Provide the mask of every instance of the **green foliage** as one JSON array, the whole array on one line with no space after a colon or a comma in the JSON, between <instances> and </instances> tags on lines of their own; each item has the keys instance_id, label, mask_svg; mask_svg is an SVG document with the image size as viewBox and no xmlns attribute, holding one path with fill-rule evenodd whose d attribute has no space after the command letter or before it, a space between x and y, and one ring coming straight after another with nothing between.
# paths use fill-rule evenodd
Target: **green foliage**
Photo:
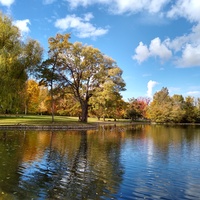
<instances>
[{"instance_id":1,"label":"green foliage","mask_svg":"<svg viewBox=\"0 0 200 200\"><path fill-rule=\"evenodd\" d=\"M26 98L26 105L27 111L25 112L30 113L32 113L33 114L38 112L39 102L39 86L37 82L33 80L29 80L27 81Z\"/></svg>"},{"instance_id":2,"label":"green foliage","mask_svg":"<svg viewBox=\"0 0 200 200\"><path fill-rule=\"evenodd\" d=\"M189 96L185 98L185 100L183 104L183 108L185 112L183 117L183 121L188 122L195 122L197 118L197 107L195 106L195 102L193 97Z\"/></svg>"},{"instance_id":3,"label":"green foliage","mask_svg":"<svg viewBox=\"0 0 200 200\"><path fill-rule=\"evenodd\" d=\"M59 115L74 116L80 116L81 112L81 110L79 102L75 99L73 95L69 93L65 93L63 94L61 93L56 96L55 104L56 102L56 111Z\"/></svg>"},{"instance_id":4,"label":"green foliage","mask_svg":"<svg viewBox=\"0 0 200 200\"><path fill-rule=\"evenodd\" d=\"M99 120L101 118L110 117L115 119L119 118L123 118L124 116L126 104L123 100L122 97L119 92L120 91L116 86L116 85L113 81L108 79L108 80L103 83L101 88L100 88L94 93L93 94L89 101L90 107L90 113L92 116L96 116ZM114 70L112 70L112 74L115 71L115 72L119 70L116 67L116 71Z\"/></svg>"},{"instance_id":5,"label":"green foliage","mask_svg":"<svg viewBox=\"0 0 200 200\"><path fill-rule=\"evenodd\" d=\"M39 44L33 40L28 40L27 44L22 42L20 37L20 33L17 27L12 24L12 20L8 17L0 13L0 73L1 74L0 81L0 102L1 110L4 114L8 112L11 113L22 112L23 108L23 95L22 91L24 91L25 87L25 83L28 77L28 72L31 67L36 64L40 61L42 52L41 48L39 48ZM36 49L40 49L40 54L36 54ZM37 43L34 48L32 47Z\"/></svg>"},{"instance_id":6,"label":"green foliage","mask_svg":"<svg viewBox=\"0 0 200 200\"><path fill-rule=\"evenodd\" d=\"M89 103L90 98L96 93L104 90L103 86L106 81L113 85L114 92L118 92L124 89L125 84L121 76L122 72L120 69L112 59L102 54L98 49L91 46L83 45L79 42L69 43L70 34L63 35L57 34L55 38L53 37L49 39L49 57L47 65L42 65L44 66L43 71L41 70L42 77L47 82L55 80L59 87L68 92L72 94L79 103L81 107L82 114L81 115L81 121L87 122ZM50 72L48 66L52 65Z\"/></svg>"},{"instance_id":7,"label":"green foliage","mask_svg":"<svg viewBox=\"0 0 200 200\"><path fill-rule=\"evenodd\" d=\"M148 118L152 120L154 122L161 123L165 123L169 122L176 123L182 122L191 123L198 121L198 119L199 107L195 106L195 100L194 98L189 96L184 99L182 95L174 95L171 97L169 96L168 89L166 88L162 88L162 90L154 94L153 100L150 105L148 109Z\"/></svg>"}]
</instances>

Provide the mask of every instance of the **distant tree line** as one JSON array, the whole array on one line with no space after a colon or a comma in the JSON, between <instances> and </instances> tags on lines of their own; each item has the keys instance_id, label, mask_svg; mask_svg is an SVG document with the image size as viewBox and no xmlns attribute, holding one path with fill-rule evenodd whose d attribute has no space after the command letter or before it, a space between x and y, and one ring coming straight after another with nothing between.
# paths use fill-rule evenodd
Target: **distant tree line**
<instances>
[{"instance_id":1,"label":"distant tree line","mask_svg":"<svg viewBox=\"0 0 200 200\"><path fill-rule=\"evenodd\" d=\"M181 95L176 94L172 96L169 96L168 88L164 87L162 89L154 94L152 101L151 102L149 98L130 99L130 100L127 112L128 116L133 120L138 119L147 119L151 121L151 122L160 123L195 123L200 122L200 98L195 98L190 96L184 97Z\"/></svg>"},{"instance_id":2,"label":"distant tree line","mask_svg":"<svg viewBox=\"0 0 200 200\"><path fill-rule=\"evenodd\" d=\"M176 94L172 96L169 96L168 88L164 87L160 91L155 93L153 97L153 101L150 104L147 110L147 116L151 121L161 123L169 123L167 122L176 123L191 123L200 122L200 98L195 98L190 96L184 97L182 95L178 95Z\"/></svg>"}]
</instances>

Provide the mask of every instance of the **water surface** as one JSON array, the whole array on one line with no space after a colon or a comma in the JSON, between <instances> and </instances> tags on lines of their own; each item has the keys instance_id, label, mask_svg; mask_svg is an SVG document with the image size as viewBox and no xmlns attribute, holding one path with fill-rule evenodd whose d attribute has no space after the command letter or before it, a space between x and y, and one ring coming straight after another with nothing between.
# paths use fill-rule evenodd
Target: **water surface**
<instances>
[{"instance_id":1,"label":"water surface","mask_svg":"<svg viewBox=\"0 0 200 200\"><path fill-rule=\"evenodd\" d=\"M151 125L135 125L131 126L108 126L100 127L99 130L81 131L57 131L53 132L49 131L0 131L0 199L10 200L15 199L35 199L39 200L46 199L52 200L61 199L65 200L82 199L165 199L173 200L176 199L200 199L200 126L173 126Z\"/></svg>"}]
</instances>

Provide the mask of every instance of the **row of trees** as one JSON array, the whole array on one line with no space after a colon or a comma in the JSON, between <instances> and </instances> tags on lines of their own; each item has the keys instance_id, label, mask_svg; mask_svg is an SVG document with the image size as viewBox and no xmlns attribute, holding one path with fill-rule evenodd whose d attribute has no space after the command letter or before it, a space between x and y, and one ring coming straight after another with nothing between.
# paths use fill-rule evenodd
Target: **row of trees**
<instances>
[{"instance_id":1,"label":"row of trees","mask_svg":"<svg viewBox=\"0 0 200 200\"><path fill-rule=\"evenodd\" d=\"M88 111L90 116L100 118L110 117L115 119L124 118L127 106L127 104L120 95L113 94L109 94L110 90L106 89L101 92L99 92L98 96L92 96L89 101L89 107ZM33 114L51 114L52 109L50 89L47 87L40 84L34 80L27 80L27 86L26 99L24 107L26 108L26 113ZM66 93L62 91L64 89L60 88L54 91L53 102L54 100L54 113L58 115L77 116L81 117L82 112L80 103L77 100L71 93Z\"/></svg>"},{"instance_id":2,"label":"row of trees","mask_svg":"<svg viewBox=\"0 0 200 200\"><path fill-rule=\"evenodd\" d=\"M152 122L161 123L191 123L200 122L200 98L195 98L190 96L184 97L181 95L176 94L172 96L169 96L169 92L167 88L163 87L160 91L156 92L153 97L153 99L150 103L150 99L143 98L135 99L131 99L129 106L128 113L127 111L128 116L132 119L136 119L140 118L147 119L151 120Z\"/></svg>"},{"instance_id":3,"label":"row of trees","mask_svg":"<svg viewBox=\"0 0 200 200\"><path fill-rule=\"evenodd\" d=\"M175 123L182 122L186 122L191 123L200 121L200 98L196 98L189 96L185 97L185 98L181 95L176 94L172 96L169 96L169 93L167 88L162 88L162 90L160 91L155 93L153 97L153 100L149 106L147 112L147 117L153 121L156 122L160 123L169 122Z\"/></svg>"},{"instance_id":4,"label":"row of trees","mask_svg":"<svg viewBox=\"0 0 200 200\"><path fill-rule=\"evenodd\" d=\"M185 98L181 95L176 94L172 96L169 96L168 88L163 88L154 94L152 102L148 97L131 98L127 103L118 95L109 93L110 91L109 89L105 90L98 94L98 97L94 96L90 98L89 103L89 116L93 117L97 117L98 119L108 117L115 119L126 118L130 119L133 121L140 119L146 120L150 120L157 123L192 123L200 121L200 98L196 98L189 96L185 97ZM48 114L51 113L51 98L47 87L41 86L34 80L27 80L27 89L26 106L29 113L37 113L41 114L46 113ZM81 112L81 107L79 103L73 95L69 93L65 93L63 94L61 90L54 97L54 109L55 113L59 115L76 116L80 116Z\"/></svg>"}]
</instances>

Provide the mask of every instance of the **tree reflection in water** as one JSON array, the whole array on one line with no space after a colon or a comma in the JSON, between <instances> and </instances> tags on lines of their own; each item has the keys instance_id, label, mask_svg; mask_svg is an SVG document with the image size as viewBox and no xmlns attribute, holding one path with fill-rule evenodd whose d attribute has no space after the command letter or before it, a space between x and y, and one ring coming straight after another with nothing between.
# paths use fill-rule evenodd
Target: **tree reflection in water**
<instances>
[{"instance_id":1,"label":"tree reflection in water","mask_svg":"<svg viewBox=\"0 0 200 200\"><path fill-rule=\"evenodd\" d=\"M12 164L17 173L17 178L14 178L15 182L14 184L10 183L12 191L7 188L4 188L4 192L16 199L42 199L96 199L104 196L111 197L110 194L114 194L119 186L122 179L122 172L120 162L120 138L117 134L108 132L110 139L103 138L104 136L95 132L79 131L81 132L67 133L58 133L54 132L48 133L35 133L29 134L28 131L25 135L26 138L22 140L22 133L19 133L19 139L18 143L24 142L17 151L15 157L17 157L20 162ZM29 153L33 155L26 156L26 160L19 157ZM7 181L5 177L3 181Z\"/></svg>"}]
</instances>

